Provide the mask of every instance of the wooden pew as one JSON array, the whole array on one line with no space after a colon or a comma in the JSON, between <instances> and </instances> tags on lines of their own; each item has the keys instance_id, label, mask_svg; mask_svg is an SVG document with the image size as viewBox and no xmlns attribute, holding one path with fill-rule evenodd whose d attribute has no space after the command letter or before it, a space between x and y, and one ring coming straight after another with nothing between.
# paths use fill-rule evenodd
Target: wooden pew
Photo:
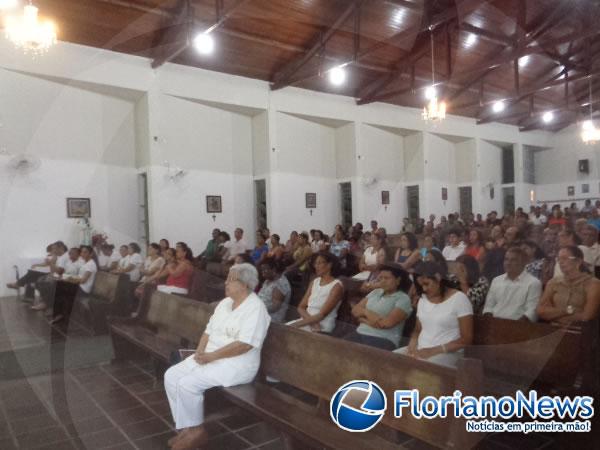
<instances>
[{"instance_id":1,"label":"wooden pew","mask_svg":"<svg viewBox=\"0 0 600 450\"><path fill-rule=\"evenodd\" d=\"M128 299L130 283L129 278L126 274L113 274L99 270L96 274L91 294L77 302L75 306L75 311L80 314L86 324L92 328L95 334L102 334L107 333L108 329L107 322L107 316L111 315L114 316L126 315L130 312L129 297Z\"/></svg>"},{"instance_id":2,"label":"wooden pew","mask_svg":"<svg viewBox=\"0 0 600 450\"><path fill-rule=\"evenodd\" d=\"M397 419L393 417L393 394L396 389L419 389L422 398L427 395L452 395L457 388L467 395L480 395L483 372L480 361L463 359L457 369L449 368L418 360L402 355L272 323L262 351L261 372L319 398L320 407L314 407L261 382L225 388L221 390L229 400L277 427L282 431L308 446L337 449L359 448L364 449L374 449L401 448L398 443L380 436L388 431L398 430L440 448L448 448L471 449L480 435L466 433L464 420L449 419L418 420L407 414ZM381 423L370 433L349 433L338 428L329 417L328 407L330 400L339 387L352 380L370 380L376 382L387 395L388 409Z\"/></svg>"},{"instance_id":3,"label":"wooden pew","mask_svg":"<svg viewBox=\"0 0 600 450\"><path fill-rule=\"evenodd\" d=\"M518 321L495 318L488 316L474 316L474 345L466 348L465 355L482 361L487 382L487 391L495 393L513 392L517 389L525 390L534 387L547 392L595 391L598 387L597 363L598 355L598 321L583 323L567 328L553 324Z\"/></svg>"},{"instance_id":4,"label":"wooden pew","mask_svg":"<svg viewBox=\"0 0 600 450\"><path fill-rule=\"evenodd\" d=\"M214 275L203 270L196 269L193 274L188 297L200 301L210 303L215 301L219 301L225 297L225 280L222 278Z\"/></svg>"},{"instance_id":5,"label":"wooden pew","mask_svg":"<svg viewBox=\"0 0 600 450\"><path fill-rule=\"evenodd\" d=\"M109 327L116 360L133 359L140 355L150 355L154 360L158 374L161 367L168 366L172 352L182 348L195 348L214 310L214 305L156 291L138 311L138 316L134 319L124 319L112 318Z\"/></svg>"}]
</instances>

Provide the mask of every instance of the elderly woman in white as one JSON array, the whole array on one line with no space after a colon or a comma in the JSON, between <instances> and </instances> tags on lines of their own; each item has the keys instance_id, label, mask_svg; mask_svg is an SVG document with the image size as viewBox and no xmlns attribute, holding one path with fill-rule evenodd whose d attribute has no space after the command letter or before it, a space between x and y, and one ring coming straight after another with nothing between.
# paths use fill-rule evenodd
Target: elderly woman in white
<instances>
[{"instance_id":1,"label":"elderly woman in white","mask_svg":"<svg viewBox=\"0 0 600 450\"><path fill-rule=\"evenodd\" d=\"M254 292L258 282L258 274L256 268L250 264L245 263L232 266L225 284L226 297L217 306L201 338L195 353L180 363L167 370L164 377L164 383L176 429L181 432L168 443L173 449L180 450L196 448L206 442L207 438L206 432L202 424L204 419L203 408L204 393L207 389L217 386L230 386L252 382L260 366L260 351L270 323L270 317L263 302Z\"/></svg>"}]
</instances>

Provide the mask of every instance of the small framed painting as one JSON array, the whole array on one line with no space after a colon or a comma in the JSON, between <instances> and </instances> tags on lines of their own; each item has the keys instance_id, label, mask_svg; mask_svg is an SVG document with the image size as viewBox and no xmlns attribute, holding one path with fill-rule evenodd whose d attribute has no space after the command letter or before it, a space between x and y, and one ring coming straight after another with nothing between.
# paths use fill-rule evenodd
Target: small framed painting
<instances>
[{"instance_id":1,"label":"small framed painting","mask_svg":"<svg viewBox=\"0 0 600 450\"><path fill-rule=\"evenodd\" d=\"M381 199L382 205L389 205L390 203L390 192L388 191L381 191Z\"/></svg>"},{"instance_id":2,"label":"small framed painting","mask_svg":"<svg viewBox=\"0 0 600 450\"><path fill-rule=\"evenodd\" d=\"M316 209L317 205L317 197L316 193L306 193L305 196L305 205L307 209Z\"/></svg>"},{"instance_id":3,"label":"small framed painting","mask_svg":"<svg viewBox=\"0 0 600 450\"><path fill-rule=\"evenodd\" d=\"M91 218L91 203L90 198L67 198L67 218Z\"/></svg>"},{"instance_id":4,"label":"small framed painting","mask_svg":"<svg viewBox=\"0 0 600 450\"><path fill-rule=\"evenodd\" d=\"M442 199L443 201L447 201L448 199L448 191L446 187L443 187L441 191L442 191Z\"/></svg>"},{"instance_id":5,"label":"small framed painting","mask_svg":"<svg viewBox=\"0 0 600 450\"><path fill-rule=\"evenodd\" d=\"M209 195L207 196L206 197L206 203L207 213L222 213L222 199L220 195Z\"/></svg>"},{"instance_id":6,"label":"small framed painting","mask_svg":"<svg viewBox=\"0 0 600 450\"><path fill-rule=\"evenodd\" d=\"M586 184L582 184L581 190L582 188L582 193L589 193L589 184L585 183Z\"/></svg>"},{"instance_id":7,"label":"small framed painting","mask_svg":"<svg viewBox=\"0 0 600 450\"><path fill-rule=\"evenodd\" d=\"M567 191L567 195L570 196L574 196L575 194L575 187L573 186L568 186Z\"/></svg>"}]
</instances>

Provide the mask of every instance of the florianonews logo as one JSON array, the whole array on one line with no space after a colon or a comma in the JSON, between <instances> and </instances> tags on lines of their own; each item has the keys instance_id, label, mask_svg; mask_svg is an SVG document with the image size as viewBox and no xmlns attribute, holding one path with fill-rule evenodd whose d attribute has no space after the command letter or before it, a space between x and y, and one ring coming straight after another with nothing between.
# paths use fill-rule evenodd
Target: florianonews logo
<instances>
[{"instance_id":1,"label":"florianonews logo","mask_svg":"<svg viewBox=\"0 0 600 450\"><path fill-rule=\"evenodd\" d=\"M341 428L347 431L354 432L364 432L370 430L382 419L387 407L387 401L383 391L376 383L366 380L354 380L339 388L332 398L330 404L330 414L333 421Z\"/></svg>"}]
</instances>

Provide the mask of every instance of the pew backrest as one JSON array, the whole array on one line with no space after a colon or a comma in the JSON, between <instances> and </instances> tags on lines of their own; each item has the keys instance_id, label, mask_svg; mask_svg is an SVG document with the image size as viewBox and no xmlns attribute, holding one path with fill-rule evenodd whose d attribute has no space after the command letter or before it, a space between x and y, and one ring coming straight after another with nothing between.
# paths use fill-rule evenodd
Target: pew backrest
<instances>
[{"instance_id":1,"label":"pew backrest","mask_svg":"<svg viewBox=\"0 0 600 450\"><path fill-rule=\"evenodd\" d=\"M108 303L115 303L124 300L128 293L129 279L126 274L114 274L102 271L98 271L96 274L91 294L92 296L100 299Z\"/></svg>"},{"instance_id":2,"label":"pew backrest","mask_svg":"<svg viewBox=\"0 0 600 450\"><path fill-rule=\"evenodd\" d=\"M190 343L197 343L201 336L214 310L214 306L203 302L157 291L155 291L150 298L145 317L141 318L142 321L156 329L158 335L177 337L185 339Z\"/></svg>"},{"instance_id":3,"label":"pew backrest","mask_svg":"<svg viewBox=\"0 0 600 450\"><path fill-rule=\"evenodd\" d=\"M464 422L458 419L443 419L419 420L406 413L399 419L393 417L394 391L398 389L419 389L422 398L427 395L452 395L458 388L466 395L480 395L482 388L482 369L480 361L464 359L460 361L457 369L442 366L415 359L407 356L357 344L316 333L310 333L280 324L272 323L263 346L261 372L318 397L328 404L335 392L343 385L353 380L370 380L375 382L386 392L388 407L382 422L389 427L409 434L438 447L471 448L474 436L466 434Z\"/></svg>"},{"instance_id":4,"label":"pew backrest","mask_svg":"<svg viewBox=\"0 0 600 450\"><path fill-rule=\"evenodd\" d=\"M481 359L485 372L503 377L520 379L526 388L536 382L562 389L571 389L579 379L589 379L597 348L597 322L592 322L570 327L563 327L552 324L509 320L485 316L474 316L474 345L467 348L466 353L469 357Z\"/></svg>"}]
</instances>

